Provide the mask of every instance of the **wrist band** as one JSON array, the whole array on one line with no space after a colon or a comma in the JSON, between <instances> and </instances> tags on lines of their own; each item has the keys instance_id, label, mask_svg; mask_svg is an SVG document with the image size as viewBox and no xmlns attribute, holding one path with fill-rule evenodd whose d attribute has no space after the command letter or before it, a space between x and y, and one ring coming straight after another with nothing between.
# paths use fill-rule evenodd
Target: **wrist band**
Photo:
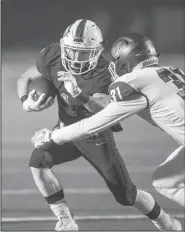
<instances>
[{"instance_id":1,"label":"wrist band","mask_svg":"<svg viewBox=\"0 0 185 232\"><path fill-rule=\"evenodd\" d=\"M27 101L28 95L23 95L20 100L21 100L22 104L23 104L23 103L26 99Z\"/></svg>"}]
</instances>

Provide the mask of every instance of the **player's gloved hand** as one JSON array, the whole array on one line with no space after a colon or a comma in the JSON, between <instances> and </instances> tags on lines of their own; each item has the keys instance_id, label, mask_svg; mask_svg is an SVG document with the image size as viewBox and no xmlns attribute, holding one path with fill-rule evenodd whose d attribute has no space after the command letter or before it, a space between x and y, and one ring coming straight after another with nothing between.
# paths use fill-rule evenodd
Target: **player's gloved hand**
<instances>
[{"instance_id":1,"label":"player's gloved hand","mask_svg":"<svg viewBox=\"0 0 185 232\"><path fill-rule=\"evenodd\" d=\"M68 72L61 71L60 70L57 74L59 78L58 79L59 81L63 81L64 82L64 86L68 93L72 95L71 96L75 98L80 95L82 91L79 87L74 76Z\"/></svg>"},{"instance_id":2,"label":"player's gloved hand","mask_svg":"<svg viewBox=\"0 0 185 232\"><path fill-rule=\"evenodd\" d=\"M43 129L42 129L36 132L32 138L31 141L34 148L40 148L45 149L49 148L53 143L54 145L54 141L51 138L51 134L53 132L45 128Z\"/></svg>"},{"instance_id":3,"label":"player's gloved hand","mask_svg":"<svg viewBox=\"0 0 185 232\"><path fill-rule=\"evenodd\" d=\"M55 99L51 97L48 98L47 101L43 102L45 98L45 96L47 95L43 94L36 100L35 96L36 94L36 90L32 90L28 95L28 97L23 103L23 109L28 112L32 112L32 111L36 112L41 111L49 107L54 103Z\"/></svg>"}]
</instances>

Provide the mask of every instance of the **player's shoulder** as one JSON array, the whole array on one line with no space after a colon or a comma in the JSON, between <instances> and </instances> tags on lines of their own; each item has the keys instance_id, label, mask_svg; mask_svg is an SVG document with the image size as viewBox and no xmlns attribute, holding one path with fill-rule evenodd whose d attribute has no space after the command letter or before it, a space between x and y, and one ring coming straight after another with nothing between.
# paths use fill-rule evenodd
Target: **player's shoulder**
<instances>
[{"instance_id":1,"label":"player's shoulder","mask_svg":"<svg viewBox=\"0 0 185 232\"><path fill-rule=\"evenodd\" d=\"M132 84L137 81L138 78L142 75L144 74L142 73L141 72L137 70L138 71L132 71L134 72L127 73L119 77L113 82L112 82L111 86L115 85L116 86L121 85L119 86L124 86Z\"/></svg>"},{"instance_id":2,"label":"player's shoulder","mask_svg":"<svg viewBox=\"0 0 185 232\"><path fill-rule=\"evenodd\" d=\"M54 54L60 52L60 44L58 43L53 43L49 45L44 48L40 51L40 54L43 56L45 56L49 53Z\"/></svg>"},{"instance_id":3,"label":"player's shoulder","mask_svg":"<svg viewBox=\"0 0 185 232\"><path fill-rule=\"evenodd\" d=\"M125 83L136 87L141 85L142 81L143 83L145 79L149 79L148 77L152 75L157 72L156 71L157 67L149 67L151 68L137 69L129 73L127 73L121 76L115 80L115 83Z\"/></svg>"},{"instance_id":4,"label":"player's shoulder","mask_svg":"<svg viewBox=\"0 0 185 232\"><path fill-rule=\"evenodd\" d=\"M134 95L138 93L139 93L136 88L125 80L127 77L128 79L130 75L126 74L125 75L118 78L109 86L109 94L116 98L118 100L123 100L132 95Z\"/></svg>"},{"instance_id":5,"label":"player's shoulder","mask_svg":"<svg viewBox=\"0 0 185 232\"><path fill-rule=\"evenodd\" d=\"M130 73L129 73L132 78L138 78L147 76L147 77L152 74L156 73L156 70L160 67L156 66L154 67L148 67L140 69L137 69Z\"/></svg>"},{"instance_id":6,"label":"player's shoulder","mask_svg":"<svg viewBox=\"0 0 185 232\"><path fill-rule=\"evenodd\" d=\"M129 73L123 75L115 81L120 82L126 82L128 84L135 85L139 85L146 79L150 79L147 77L151 76L150 77L154 75L156 75L156 70L159 68L157 67L146 67L148 68L138 69L137 69Z\"/></svg>"},{"instance_id":7,"label":"player's shoulder","mask_svg":"<svg viewBox=\"0 0 185 232\"><path fill-rule=\"evenodd\" d=\"M51 44L43 49L42 49L40 53L40 57L39 58L43 60L45 65L47 65L51 63L59 57L60 57L61 52L60 51L60 44L58 43L53 43Z\"/></svg>"},{"instance_id":8,"label":"player's shoulder","mask_svg":"<svg viewBox=\"0 0 185 232\"><path fill-rule=\"evenodd\" d=\"M129 73L127 73L119 77L113 82L111 84L109 87L109 93L119 93L119 95L123 97L123 98L134 94L141 94L142 90L142 86L145 85L145 78L149 79L148 78L149 74L148 70L141 69L137 69Z\"/></svg>"}]
</instances>

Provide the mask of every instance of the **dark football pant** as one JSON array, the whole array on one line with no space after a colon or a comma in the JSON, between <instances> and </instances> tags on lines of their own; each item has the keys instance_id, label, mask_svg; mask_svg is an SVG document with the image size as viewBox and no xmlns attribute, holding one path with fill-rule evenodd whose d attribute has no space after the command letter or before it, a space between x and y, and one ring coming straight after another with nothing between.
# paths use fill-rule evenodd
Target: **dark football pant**
<instances>
[{"instance_id":1,"label":"dark football pant","mask_svg":"<svg viewBox=\"0 0 185 232\"><path fill-rule=\"evenodd\" d=\"M60 164L77 159L79 157L83 156L99 173L104 179L108 187L113 194L117 202L121 204L127 206L132 206L135 202L137 191L129 176L128 172L120 154L116 147L116 145L111 131L108 130L99 134L86 139L72 143L68 143L61 145L54 145L47 150L43 150L38 148L34 149L31 157L29 166L37 168L47 168L51 169L52 166Z\"/></svg>"}]
</instances>

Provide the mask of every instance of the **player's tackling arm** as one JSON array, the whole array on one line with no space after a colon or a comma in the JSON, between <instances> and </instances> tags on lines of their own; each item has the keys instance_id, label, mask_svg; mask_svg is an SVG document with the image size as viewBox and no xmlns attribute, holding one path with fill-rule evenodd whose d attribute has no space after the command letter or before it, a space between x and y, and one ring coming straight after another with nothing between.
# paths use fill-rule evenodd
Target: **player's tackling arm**
<instances>
[{"instance_id":1,"label":"player's tackling arm","mask_svg":"<svg viewBox=\"0 0 185 232\"><path fill-rule=\"evenodd\" d=\"M127 101L113 102L112 102L105 108L96 114L89 118L82 120L81 121L66 127L64 127L55 131L53 131L51 137L55 143L59 144L65 142L66 142L83 139L102 131L106 130L108 128L129 117L134 114L138 113L139 112L147 107L147 101L145 97L139 94L139 95L132 96L130 99L128 97Z\"/></svg>"}]
</instances>

